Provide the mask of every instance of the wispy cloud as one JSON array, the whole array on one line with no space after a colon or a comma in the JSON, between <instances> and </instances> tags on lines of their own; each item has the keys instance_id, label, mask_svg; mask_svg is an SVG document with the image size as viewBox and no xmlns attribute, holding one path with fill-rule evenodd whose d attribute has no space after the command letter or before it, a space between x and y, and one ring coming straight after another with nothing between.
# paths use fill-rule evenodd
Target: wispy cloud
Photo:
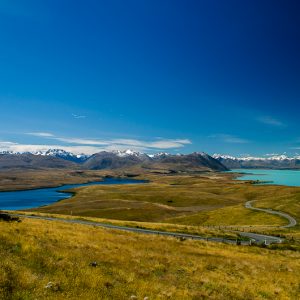
<instances>
[{"instance_id":1,"label":"wispy cloud","mask_svg":"<svg viewBox=\"0 0 300 300\"><path fill-rule=\"evenodd\" d=\"M180 148L192 143L189 139L160 139L153 141L148 141L133 139L107 139L109 140L94 139L61 137L51 134L44 136L39 134L39 136L44 137L49 137L55 140L66 143L70 144L74 144L90 146L103 146L119 148L124 148L124 147L128 148L132 147L146 149L163 149Z\"/></svg>"},{"instance_id":2,"label":"wispy cloud","mask_svg":"<svg viewBox=\"0 0 300 300\"><path fill-rule=\"evenodd\" d=\"M26 133L26 134L39 137L53 137L55 136L51 133L43 132L28 132L30 133Z\"/></svg>"},{"instance_id":3,"label":"wispy cloud","mask_svg":"<svg viewBox=\"0 0 300 300\"><path fill-rule=\"evenodd\" d=\"M6 141L0 141L0 146L3 150L3 148L7 148L13 146L13 145L17 145L17 143Z\"/></svg>"},{"instance_id":4,"label":"wispy cloud","mask_svg":"<svg viewBox=\"0 0 300 300\"><path fill-rule=\"evenodd\" d=\"M177 149L193 143L188 139L166 139L160 138L150 141L134 139L89 139L85 138L63 137L57 136L51 133L43 132L32 132L26 134L34 136L53 140L55 143L35 145L19 144L15 143L2 145L0 144L0 149L4 148L11 151L34 151L43 150L51 148L60 148L77 153L93 153L105 150L120 150L131 149L137 151L156 151L170 149ZM57 142L63 143L60 145L55 144Z\"/></svg>"},{"instance_id":5,"label":"wispy cloud","mask_svg":"<svg viewBox=\"0 0 300 300\"><path fill-rule=\"evenodd\" d=\"M192 143L190 140L186 139L160 139L156 141L146 141L131 139L117 139L108 141L112 144L130 146L134 146L146 148L166 149L175 148L180 148Z\"/></svg>"},{"instance_id":6,"label":"wispy cloud","mask_svg":"<svg viewBox=\"0 0 300 300\"><path fill-rule=\"evenodd\" d=\"M213 138L214 138L219 140L225 143L240 144L250 143L250 141L246 139L238 137L233 135L227 134L215 134L208 137Z\"/></svg>"},{"instance_id":7,"label":"wispy cloud","mask_svg":"<svg viewBox=\"0 0 300 300\"><path fill-rule=\"evenodd\" d=\"M57 137L53 137L53 139L66 143L72 144L87 145L93 145L104 146L108 144L108 141L102 140L93 139L75 138L71 138Z\"/></svg>"},{"instance_id":8,"label":"wispy cloud","mask_svg":"<svg viewBox=\"0 0 300 300\"><path fill-rule=\"evenodd\" d=\"M81 115L73 114L72 112L72 116L76 119L83 119L87 117L85 115Z\"/></svg>"},{"instance_id":9,"label":"wispy cloud","mask_svg":"<svg viewBox=\"0 0 300 300\"><path fill-rule=\"evenodd\" d=\"M75 154L93 154L98 152L101 151L107 150L106 148L102 148L90 146L71 146L67 145L47 144L48 145L42 144L20 144L11 142L3 141L5 142L0 142L0 150L2 151L23 152L29 152L46 151L49 149L63 149L63 150L71 152Z\"/></svg>"},{"instance_id":10,"label":"wispy cloud","mask_svg":"<svg viewBox=\"0 0 300 300\"><path fill-rule=\"evenodd\" d=\"M257 121L264 124L275 127L285 127L286 125L281 121L277 119L270 116L264 116L257 118Z\"/></svg>"}]
</instances>

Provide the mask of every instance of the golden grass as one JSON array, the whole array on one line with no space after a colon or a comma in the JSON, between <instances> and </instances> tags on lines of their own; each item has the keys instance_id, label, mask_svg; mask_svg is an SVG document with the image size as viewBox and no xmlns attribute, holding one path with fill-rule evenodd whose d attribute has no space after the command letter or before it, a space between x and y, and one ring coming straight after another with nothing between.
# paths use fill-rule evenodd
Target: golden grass
<instances>
[{"instance_id":1,"label":"golden grass","mask_svg":"<svg viewBox=\"0 0 300 300\"><path fill-rule=\"evenodd\" d=\"M217 226L229 226L233 225L242 226L269 226L279 226L287 224L287 221L283 218L273 215L262 212L255 211L245 208L243 204L222 208L207 212L201 212L194 215L169 219L167 221L171 223L182 224Z\"/></svg>"},{"instance_id":2,"label":"golden grass","mask_svg":"<svg viewBox=\"0 0 300 300\"><path fill-rule=\"evenodd\" d=\"M253 247L242 247L194 241L181 242L175 239L129 233L111 230L106 230L89 226L34 220L25 220L20 223L10 223L0 222L0 299L129 299L134 294L140 299L147 297L152 299L297 299L300 292L300 252L284 251L274 251ZM98 267L92 267L88 264L97 261ZM44 288L51 281L52 287Z\"/></svg>"},{"instance_id":3,"label":"golden grass","mask_svg":"<svg viewBox=\"0 0 300 300\"><path fill-rule=\"evenodd\" d=\"M203 226L185 225L169 223L158 223L145 222L127 221L108 219L88 217L72 216L55 214L41 213L35 212L17 211L9 212L7 213L18 213L23 215L36 216L50 217L57 218L64 220L79 220L100 223L112 225L122 226L136 228L148 229L155 230L172 232L177 233L182 233L193 234L206 237L217 237L228 238L234 240L238 239L238 234L228 231L227 228L217 227Z\"/></svg>"},{"instance_id":4,"label":"golden grass","mask_svg":"<svg viewBox=\"0 0 300 300\"><path fill-rule=\"evenodd\" d=\"M103 180L101 179L107 175L112 175L112 172L108 171L94 171L86 170L82 171L78 170L53 169L35 170L29 170L12 169L8 170L0 170L0 191L11 191L27 189L32 189L44 187L54 187L67 184L77 184Z\"/></svg>"},{"instance_id":5,"label":"golden grass","mask_svg":"<svg viewBox=\"0 0 300 300\"><path fill-rule=\"evenodd\" d=\"M288 222L280 217L260 212L251 211L242 207L245 202L251 200L258 200L255 204L259 205L268 199L267 207L273 208L275 203L281 203L283 211L293 211L293 215L297 218L300 214L298 210L300 193L300 188L293 188L273 186L257 186L234 181L230 178L234 175L208 173L203 175L143 175L145 179L150 179L151 183L143 185L95 186L74 189L75 194L73 198L58 202L46 207L40 208L36 211L63 214L71 214L81 216L97 217L110 219L151 222L160 222L177 223L189 225L259 225L283 225ZM287 194L290 198L288 205L284 204L284 200Z\"/></svg>"}]
</instances>

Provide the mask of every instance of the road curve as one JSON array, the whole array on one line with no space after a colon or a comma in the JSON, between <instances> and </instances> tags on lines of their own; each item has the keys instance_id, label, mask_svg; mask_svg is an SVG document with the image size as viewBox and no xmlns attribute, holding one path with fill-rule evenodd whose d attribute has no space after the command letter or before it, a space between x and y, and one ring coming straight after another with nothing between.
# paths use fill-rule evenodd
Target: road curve
<instances>
[{"instance_id":1,"label":"road curve","mask_svg":"<svg viewBox=\"0 0 300 300\"><path fill-rule=\"evenodd\" d=\"M66 219L60 218L39 216L35 215L31 215L15 214L10 211L9 214L19 217L23 218L44 220L51 221L59 221L67 223L87 225L94 226L111 229L127 231L136 233L157 235L166 236L182 239L202 240L203 241L220 242L230 244L237 244L238 241L219 237L208 237L190 234L170 232L164 231L155 230L121 226L109 224L98 222L70 219ZM268 244L277 243L281 243L282 239L272 236L257 234L253 233L243 232L234 231L242 236L250 239L250 241L240 241L240 245L248 245L252 242L259 243L259 244L263 243Z\"/></svg>"},{"instance_id":2,"label":"road curve","mask_svg":"<svg viewBox=\"0 0 300 300\"><path fill-rule=\"evenodd\" d=\"M252 204L254 201L254 200L252 201L247 201L245 204L245 208L257 211L261 211L266 213L280 216L288 220L289 222L289 224L283 226L279 226L279 228L287 228L294 227L297 223L297 221L291 216L286 213L279 211L275 211L271 209L265 209L253 207Z\"/></svg>"}]
</instances>

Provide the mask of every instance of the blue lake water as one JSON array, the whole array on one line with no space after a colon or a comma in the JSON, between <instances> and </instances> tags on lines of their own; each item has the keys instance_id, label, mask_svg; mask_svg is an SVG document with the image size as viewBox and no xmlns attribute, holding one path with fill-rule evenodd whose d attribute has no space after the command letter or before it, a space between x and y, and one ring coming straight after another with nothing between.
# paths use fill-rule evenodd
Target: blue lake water
<instances>
[{"instance_id":1,"label":"blue lake water","mask_svg":"<svg viewBox=\"0 0 300 300\"><path fill-rule=\"evenodd\" d=\"M72 195L72 193L67 193L62 191L74 188L79 187L95 185L101 185L124 184L130 184L145 183L148 181L129 179L107 178L104 181L82 184L64 185L59 187L49 188L45 188L30 190L20 191L0 192L0 209L7 210L19 210L33 208L48 205L60 200L70 198Z\"/></svg>"},{"instance_id":2,"label":"blue lake water","mask_svg":"<svg viewBox=\"0 0 300 300\"><path fill-rule=\"evenodd\" d=\"M255 169L234 169L229 172L243 173L247 173L237 178L239 180L252 180L267 181L267 183L262 183L265 184L286 185L287 186L300 186L300 171L292 170L275 170Z\"/></svg>"}]
</instances>

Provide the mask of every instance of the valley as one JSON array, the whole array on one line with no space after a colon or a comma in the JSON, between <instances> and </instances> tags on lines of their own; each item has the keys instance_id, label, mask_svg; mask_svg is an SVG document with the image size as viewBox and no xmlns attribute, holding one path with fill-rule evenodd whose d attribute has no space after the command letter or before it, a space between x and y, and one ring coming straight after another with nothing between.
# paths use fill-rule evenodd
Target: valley
<instances>
[{"instance_id":1,"label":"valley","mask_svg":"<svg viewBox=\"0 0 300 300\"><path fill-rule=\"evenodd\" d=\"M299 207L300 187L268 185L257 185L249 181L235 180L238 174L218 171L228 169L209 157L197 154L191 156L173 157L150 163L132 163L136 158L117 158L108 165L103 163L108 158L107 154L93 157L93 164L100 165L101 169L78 168L78 162L70 168L14 168L0 171L0 190L7 191L51 187L67 184L77 184L116 178L146 180L145 184L88 185L69 189L73 196L48 205L10 213L19 215L20 223L0 221L0 252L3 259L0 264L4 272L0 277L0 294L18 298L43 297L47 299L74 299L75 294L87 299L127 299L133 297L155 299L244 299L263 298L276 299L295 298L299 291L300 265L298 264L300 247ZM296 226L285 228L289 221L283 216L267 213L265 209L285 212L297 221ZM258 234L263 236L255 243L254 237ZM249 209L249 201L257 210ZM275 271L278 280L272 279ZM193 240L187 235L196 235Z\"/></svg>"}]
</instances>

